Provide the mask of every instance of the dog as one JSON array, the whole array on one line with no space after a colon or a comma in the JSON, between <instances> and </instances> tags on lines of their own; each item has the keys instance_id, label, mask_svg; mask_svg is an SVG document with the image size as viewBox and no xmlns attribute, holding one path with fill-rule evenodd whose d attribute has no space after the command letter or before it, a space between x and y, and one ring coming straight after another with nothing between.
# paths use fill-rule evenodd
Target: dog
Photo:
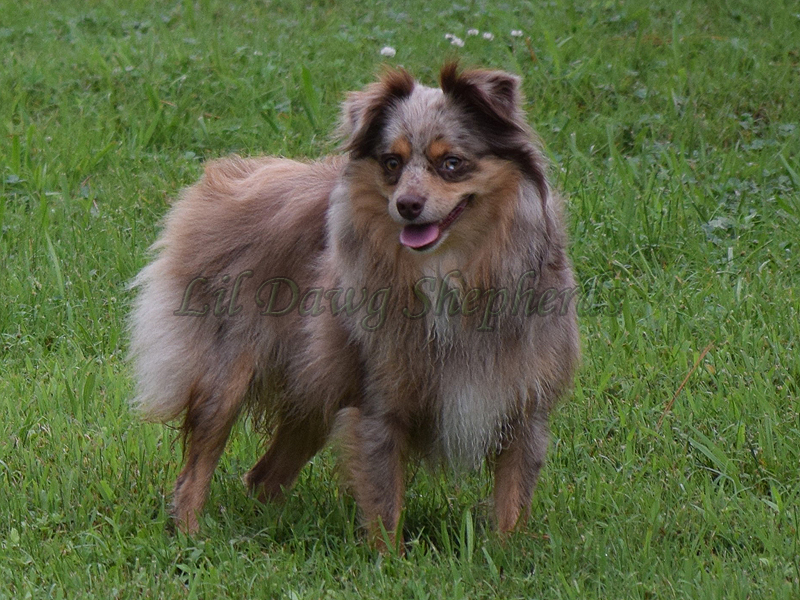
<instances>
[{"instance_id":1,"label":"dog","mask_svg":"<svg viewBox=\"0 0 800 600\"><path fill-rule=\"evenodd\" d=\"M131 355L137 389L133 405L146 419L164 422L182 417L185 462L173 489L173 517L183 532L194 533L216 467L232 427L242 412L249 412L269 440L265 453L245 476L245 482L262 501L280 499L305 465L329 440L336 440L344 470L373 543L398 543L406 462L421 459L433 464L474 467L488 459L494 471L494 522L498 531L509 532L528 518L532 494L547 453L550 411L570 389L579 357L574 278L566 247L561 198L549 185L540 143L525 121L519 77L502 71L466 70L447 63L440 72L439 89L421 85L406 70L387 70L378 81L346 96L341 117L342 154L311 163L277 158L228 158L208 163L201 181L184 191L167 216L151 262L133 281L137 292L130 321Z\"/></svg>"}]
</instances>

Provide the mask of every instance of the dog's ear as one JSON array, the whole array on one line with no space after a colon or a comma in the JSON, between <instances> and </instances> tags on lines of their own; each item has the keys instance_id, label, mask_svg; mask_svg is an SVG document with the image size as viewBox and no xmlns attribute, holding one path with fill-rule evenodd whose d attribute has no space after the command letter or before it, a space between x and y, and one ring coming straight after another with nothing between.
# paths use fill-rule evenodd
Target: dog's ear
<instances>
[{"instance_id":1,"label":"dog's ear","mask_svg":"<svg viewBox=\"0 0 800 600\"><path fill-rule=\"evenodd\" d=\"M393 69L385 72L378 82L369 85L361 91L351 92L343 104L338 134L343 141L343 149L351 153L354 158L362 158L371 154L377 143L386 118L387 110L393 103L410 95L415 85L413 77L404 69Z\"/></svg>"},{"instance_id":2,"label":"dog's ear","mask_svg":"<svg viewBox=\"0 0 800 600\"><path fill-rule=\"evenodd\" d=\"M515 129L525 128L524 116L521 109L522 99L520 89L521 79L515 75L502 71L480 70L470 70L460 74L456 63L448 63L442 69L440 75L440 85L444 93L460 104L477 113L477 115L494 123Z\"/></svg>"},{"instance_id":3,"label":"dog's ear","mask_svg":"<svg viewBox=\"0 0 800 600\"><path fill-rule=\"evenodd\" d=\"M521 81L519 77L502 71L470 70L460 74L455 62L444 65L440 75L440 83L443 93L465 113L479 137L494 155L514 162L536 186L545 212L549 193L545 170L546 163L539 146L538 140L527 124L522 107Z\"/></svg>"}]
</instances>

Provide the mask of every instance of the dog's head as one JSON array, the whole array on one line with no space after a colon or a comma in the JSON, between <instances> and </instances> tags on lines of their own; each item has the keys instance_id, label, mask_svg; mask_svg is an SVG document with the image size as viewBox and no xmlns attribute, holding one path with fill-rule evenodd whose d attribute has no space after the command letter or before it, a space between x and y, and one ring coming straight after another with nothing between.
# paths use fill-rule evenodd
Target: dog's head
<instances>
[{"instance_id":1,"label":"dog's head","mask_svg":"<svg viewBox=\"0 0 800 600\"><path fill-rule=\"evenodd\" d=\"M441 70L440 89L420 85L404 70L390 71L378 82L350 94L344 105L341 130L351 161L349 176L351 198L360 214L384 220L379 228L392 244L400 244L416 252L432 252L451 245L466 247L485 242L495 228L506 229L518 207L521 185L527 185L535 202L545 203L547 192L543 158L521 111L520 78L504 72L476 70L459 73L455 64L448 64Z\"/></svg>"}]
</instances>

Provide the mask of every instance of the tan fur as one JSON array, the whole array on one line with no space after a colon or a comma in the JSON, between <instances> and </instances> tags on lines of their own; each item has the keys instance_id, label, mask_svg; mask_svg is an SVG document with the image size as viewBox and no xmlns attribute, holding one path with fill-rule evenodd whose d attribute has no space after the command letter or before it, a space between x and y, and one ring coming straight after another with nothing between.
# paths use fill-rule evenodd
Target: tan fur
<instances>
[{"instance_id":1,"label":"tan fur","mask_svg":"<svg viewBox=\"0 0 800 600\"><path fill-rule=\"evenodd\" d=\"M501 72L471 71L461 74L447 65L441 75L442 90L420 86L404 71L388 72L381 81L349 95L341 113L346 155L308 164L282 159L227 159L209 163L202 181L185 191L166 219L165 230L154 246L157 256L134 280L138 290L131 321L131 351L137 386L134 404L145 418L164 421L182 417L187 444L184 467L175 485L174 512L180 528L193 533L216 465L236 417L246 408L272 437L265 453L244 479L262 500L277 499L295 480L301 468L332 436L338 439L349 481L375 544L381 546L381 525L394 540L402 506L405 463L415 455L439 463L472 467L489 457L495 464L495 514L498 528L505 532L524 520L546 451L548 413L570 385L579 353L574 304L557 305L558 311L529 314L539 301L568 297L575 284L565 250L560 198L548 188L541 150L523 119L518 78ZM439 223L435 243L421 252L400 244L401 234L408 225ZM526 273L533 273L521 310L512 311L508 299ZM421 212L413 223L400 212L400 202L409 196L421 200ZM402 168L389 174L381 162L388 152L401 158ZM450 304L432 311L434 291L425 285L438 285ZM443 158L461 159L453 173L442 172ZM353 305L337 313L349 289Z\"/></svg>"},{"instance_id":2,"label":"tan fur","mask_svg":"<svg viewBox=\"0 0 800 600\"><path fill-rule=\"evenodd\" d=\"M399 137L393 144L390 149L391 152L400 156L405 161L407 161L411 155L412 151L412 147L410 143L406 137Z\"/></svg>"},{"instance_id":3,"label":"tan fur","mask_svg":"<svg viewBox=\"0 0 800 600\"><path fill-rule=\"evenodd\" d=\"M427 150L427 154L433 163L438 163L451 152L451 146L440 139L436 139L431 142Z\"/></svg>"}]
</instances>

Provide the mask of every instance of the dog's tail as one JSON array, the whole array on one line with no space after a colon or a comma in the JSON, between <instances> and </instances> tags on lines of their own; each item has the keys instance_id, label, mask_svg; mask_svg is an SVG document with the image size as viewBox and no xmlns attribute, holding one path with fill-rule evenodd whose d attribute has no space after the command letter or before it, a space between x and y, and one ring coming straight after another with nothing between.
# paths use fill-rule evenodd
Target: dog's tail
<instances>
[{"instance_id":1,"label":"dog's tail","mask_svg":"<svg viewBox=\"0 0 800 600\"><path fill-rule=\"evenodd\" d=\"M202 363L197 355L197 345L194 341L192 317L175 318L173 311L180 306L181 292L164 272L167 267L165 256L161 256L141 271L130 286L138 291L128 324L130 341L129 360L133 367L137 390L131 404L144 420L164 422L177 418L186 408L190 400L189 393L192 384L202 373L195 373Z\"/></svg>"},{"instance_id":2,"label":"dog's tail","mask_svg":"<svg viewBox=\"0 0 800 600\"><path fill-rule=\"evenodd\" d=\"M133 367L136 390L131 404L144 420L165 422L176 418L188 408L194 384L211 375L208 371L222 368L220 357L213 353L209 329L199 315L183 310L184 297L191 283L182 271L185 263L197 257L179 255L177 242L196 233L196 223L208 221L211 217L204 212L208 207L221 206L222 200L233 196L235 184L251 174L263 161L233 158L207 163L204 177L198 184L185 190L181 198L166 218L164 231L150 250L156 254L156 259L142 269L129 286L137 292L128 323L130 345L129 360Z\"/></svg>"}]
</instances>

